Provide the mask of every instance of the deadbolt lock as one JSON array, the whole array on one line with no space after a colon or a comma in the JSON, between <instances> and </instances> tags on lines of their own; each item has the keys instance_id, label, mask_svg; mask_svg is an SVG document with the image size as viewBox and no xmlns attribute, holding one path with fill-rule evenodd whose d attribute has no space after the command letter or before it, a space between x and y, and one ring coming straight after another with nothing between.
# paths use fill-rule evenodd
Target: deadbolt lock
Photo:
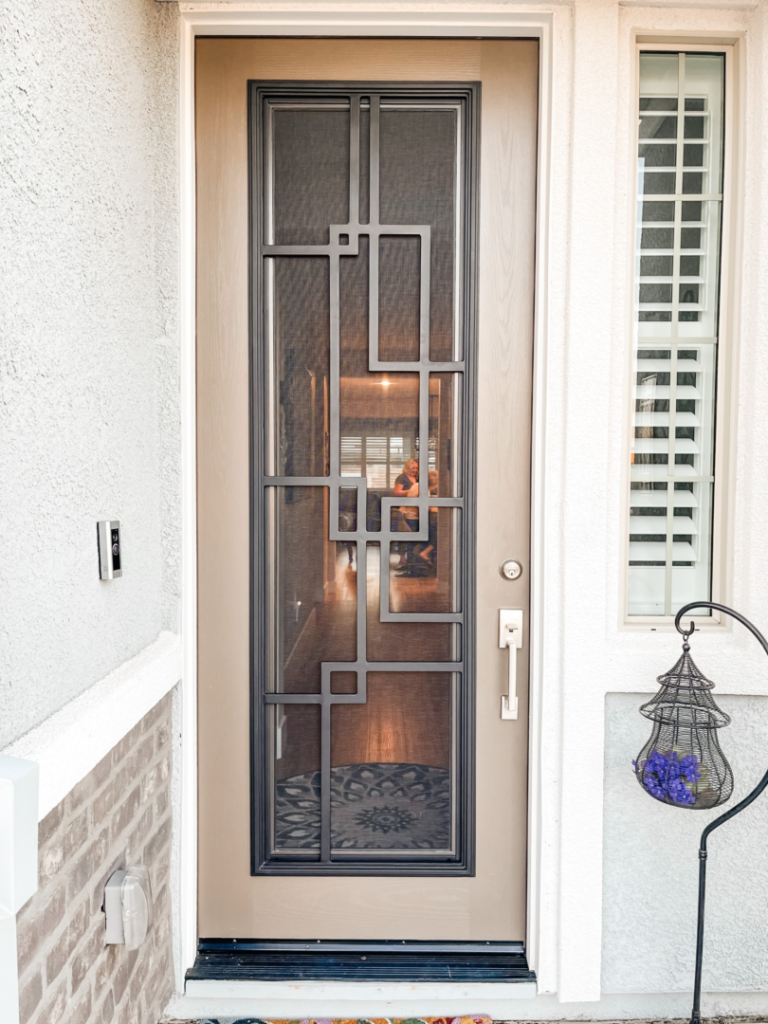
<instances>
[{"instance_id":1,"label":"deadbolt lock","mask_svg":"<svg viewBox=\"0 0 768 1024\"><path fill-rule=\"evenodd\" d=\"M523 574L523 567L517 560L511 559L507 559L500 565L500 573L506 580L516 580Z\"/></svg>"}]
</instances>

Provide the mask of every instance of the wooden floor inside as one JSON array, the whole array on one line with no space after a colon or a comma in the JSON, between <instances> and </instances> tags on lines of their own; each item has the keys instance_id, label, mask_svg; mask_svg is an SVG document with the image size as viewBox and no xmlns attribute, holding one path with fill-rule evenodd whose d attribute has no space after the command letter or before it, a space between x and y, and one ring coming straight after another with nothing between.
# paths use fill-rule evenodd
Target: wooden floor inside
<instances>
[{"instance_id":1,"label":"wooden floor inside","mask_svg":"<svg viewBox=\"0 0 768 1024\"><path fill-rule=\"evenodd\" d=\"M457 683L451 673L422 673L374 672L368 673L366 704L334 705L332 712L332 764L336 766L376 762L421 764L448 769L451 757L453 688ZM320 692L320 662L354 660L358 562L354 546L337 546L334 580L325 589L324 601L316 603L287 661L284 672L285 692ZM442 623L383 623L379 621L379 545L369 545L366 569L368 659L374 661L420 661L451 660L451 631L459 627ZM318 705L288 705L275 712L281 731L280 756L276 761L275 774L278 781L320 768L320 710ZM396 575L401 553L391 553L390 605L393 611L427 608L431 611L445 585L438 572L430 576L405 577ZM356 693L357 681L355 673L333 673L332 690L338 693Z\"/></svg>"}]
</instances>

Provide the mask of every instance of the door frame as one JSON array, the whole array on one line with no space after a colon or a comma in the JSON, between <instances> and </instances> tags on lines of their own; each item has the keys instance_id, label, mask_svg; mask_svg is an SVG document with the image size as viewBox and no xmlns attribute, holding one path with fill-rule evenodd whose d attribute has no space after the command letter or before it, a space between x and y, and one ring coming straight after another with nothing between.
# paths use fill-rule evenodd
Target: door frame
<instances>
[{"instance_id":1,"label":"door frame","mask_svg":"<svg viewBox=\"0 0 768 1024\"><path fill-rule=\"evenodd\" d=\"M540 923L542 862L540 741L542 722L544 533L546 389L545 382L549 336L547 319L548 297L549 225L552 117L553 13L511 12L389 10L373 11L319 11L309 6L300 10L180 10L179 121L180 276L179 322L180 346L182 587L182 688L178 874L178 935L177 989L184 991L184 972L193 965L197 951L197 522L196 435L196 218L194 87L196 36L349 36L419 38L536 38L539 42L539 113L534 314L534 358L532 444L530 596L530 685L526 930L526 949L529 967L540 975Z\"/></svg>"}]
</instances>

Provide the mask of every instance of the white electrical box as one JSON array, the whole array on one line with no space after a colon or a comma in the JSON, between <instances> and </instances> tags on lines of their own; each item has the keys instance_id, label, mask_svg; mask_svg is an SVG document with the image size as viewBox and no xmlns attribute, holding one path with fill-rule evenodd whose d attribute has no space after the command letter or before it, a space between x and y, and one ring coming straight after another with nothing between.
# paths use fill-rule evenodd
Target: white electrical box
<instances>
[{"instance_id":1,"label":"white electrical box","mask_svg":"<svg viewBox=\"0 0 768 1024\"><path fill-rule=\"evenodd\" d=\"M106 917L106 944L124 944L127 950L134 950L140 947L147 935L152 919L152 903L151 884L148 869L142 866L115 871L110 877L105 886L104 910Z\"/></svg>"}]
</instances>

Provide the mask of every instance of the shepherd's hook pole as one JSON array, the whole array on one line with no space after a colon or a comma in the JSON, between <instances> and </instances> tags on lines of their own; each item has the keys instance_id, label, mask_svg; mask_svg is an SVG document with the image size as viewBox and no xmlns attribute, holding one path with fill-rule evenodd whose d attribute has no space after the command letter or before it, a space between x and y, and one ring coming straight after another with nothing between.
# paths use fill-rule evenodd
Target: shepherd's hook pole
<instances>
[{"instance_id":1,"label":"shepherd's hook pole","mask_svg":"<svg viewBox=\"0 0 768 1024\"><path fill-rule=\"evenodd\" d=\"M692 1012L690 1024L701 1024L701 993L705 900L706 884L707 840L711 832L739 813L754 801L768 785L768 770L750 794L732 808L708 824L702 832L699 847L699 884L695 976ZM744 625L755 637L768 655L768 641L752 623L739 613L724 605L707 601L696 601L686 605L676 614L675 627L685 637L691 636L696 626L692 621L689 630L680 627L681 619L694 608L708 608L725 613Z\"/></svg>"}]
</instances>

